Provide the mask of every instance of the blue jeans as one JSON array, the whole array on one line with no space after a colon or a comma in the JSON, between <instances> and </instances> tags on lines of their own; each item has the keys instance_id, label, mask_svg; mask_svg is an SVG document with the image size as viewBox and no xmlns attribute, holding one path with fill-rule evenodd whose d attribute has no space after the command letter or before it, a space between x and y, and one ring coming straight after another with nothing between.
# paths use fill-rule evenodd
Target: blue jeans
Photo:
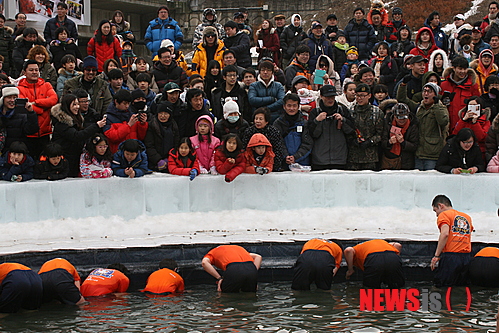
<instances>
[{"instance_id":1,"label":"blue jeans","mask_svg":"<svg viewBox=\"0 0 499 333\"><path fill-rule=\"evenodd\" d=\"M421 171L432 170L434 170L436 166L437 160L422 159L416 158L415 161L415 168Z\"/></svg>"}]
</instances>

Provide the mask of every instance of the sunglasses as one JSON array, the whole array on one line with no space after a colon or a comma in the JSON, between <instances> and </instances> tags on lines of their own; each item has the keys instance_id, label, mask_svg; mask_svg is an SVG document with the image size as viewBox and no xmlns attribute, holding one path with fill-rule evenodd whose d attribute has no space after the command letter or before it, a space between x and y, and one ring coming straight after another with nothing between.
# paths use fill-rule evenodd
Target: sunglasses
<instances>
[{"instance_id":1,"label":"sunglasses","mask_svg":"<svg viewBox=\"0 0 499 333\"><path fill-rule=\"evenodd\" d=\"M211 35L206 35L207 38L214 38L217 36L213 34L209 34Z\"/></svg>"}]
</instances>

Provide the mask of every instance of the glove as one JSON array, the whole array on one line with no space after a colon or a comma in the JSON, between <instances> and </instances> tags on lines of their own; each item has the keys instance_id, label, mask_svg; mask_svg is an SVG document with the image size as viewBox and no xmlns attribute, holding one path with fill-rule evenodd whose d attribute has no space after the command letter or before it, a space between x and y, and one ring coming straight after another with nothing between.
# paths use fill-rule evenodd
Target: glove
<instances>
[{"instance_id":1,"label":"glove","mask_svg":"<svg viewBox=\"0 0 499 333\"><path fill-rule=\"evenodd\" d=\"M410 74L407 75L403 77L403 81L401 81L405 84L409 83L412 79L412 75Z\"/></svg>"},{"instance_id":2,"label":"glove","mask_svg":"<svg viewBox=\"0 0 499 333\"><path fill-rule=\"evenodd\" d=\"M158 170L161 171L165 170L167 167L167 161L165 160L159 160L157 164Z\"/></svg>"},{"instance_id":3,"label":"glove","mask_svg":"<svg viewBox=\"0 0 499 333\"><path fill-rule=\"evenodd\" d=\"M209 172L208 170L201 166L200 167L200 173L203 174L208 174Z\"/></svg>"},{"instance_id":4,"label":"glove","mask_svg":"<svg viewBox=\"0 0 499 333\"><path fill-rule=\"evenodd\" d=\"M189 174L189 177L191 181L195 179L194 178L198 175L198 171L196 169L192 169Z\"/></svg>"},{"instance_id":5,"label":"glove","mask_svg":"<svg viewBox=\"0 0 499 333\"><path fill-rule=\"evenodd\" d=\"M225 178L225 182L230 183L232 180L227 176L225 176L224 180Z\"/></svg>"},{"instance_id":6,"label":"glove","mask_svg":"<svg viewBox=\"0 0 499 333\"><path fill-rule=\"evenodd\" d=\"M214 175L218 175L218 173L215 166L212 166L210 169L210 174Z\"/></svg>"},{"instance_id":7,"label":"glove","mask_svg":"<svg viewBox=\"0 0 499 333\"><path fill-rule=\"evenodd\" d=\"M268 173L268 169L264 167L257 166L256 168L255 166L255 170L257 174L263 175Z\"/></svg>"}]
</instances>

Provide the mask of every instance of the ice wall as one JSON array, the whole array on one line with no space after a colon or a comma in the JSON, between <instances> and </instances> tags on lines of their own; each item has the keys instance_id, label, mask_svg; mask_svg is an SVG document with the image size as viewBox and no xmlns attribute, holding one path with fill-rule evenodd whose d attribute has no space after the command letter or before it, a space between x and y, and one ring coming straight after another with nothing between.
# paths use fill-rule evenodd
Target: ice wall
<instances>
[{"instance_id":1,"label":"ice wall","mask_svg":"<svg viewBox=\"0 0 499 333\"><path fill-rule=\"evenodd\" d=\"M114 178L93 180L79 179L68 179L61 181L31 181L24 183L0 182L0 223L17 222L29 222L53 219L119 216L127 220L142 216L154 216L179 213L251 209L268 211L289 210L308 208L359 207L388 206L406 210L417 208L430 208L432 198L437 194L446 194L460 210L471 212L496 212L499 199L499 176L494 174L460 175L447 175L436 172L351 172L327 171L310 173L272 173L264 176L242 174L231 184L224 183L223 176L201 175L191 182L187 177L155 174L135 179Z\"/></svg>"}]
</instances>

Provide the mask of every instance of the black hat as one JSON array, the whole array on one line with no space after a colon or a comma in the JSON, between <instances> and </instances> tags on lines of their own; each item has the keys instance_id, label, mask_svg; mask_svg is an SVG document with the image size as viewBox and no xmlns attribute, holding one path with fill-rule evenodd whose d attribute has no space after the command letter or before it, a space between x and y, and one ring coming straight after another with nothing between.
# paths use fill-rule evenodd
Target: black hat
<instances>
[{"instance_id":1,"label":"black hat","mask_svg":"<svg viewBox=\"0 0 499 333\"><path fill-rule=\"evenodd\" d=\"M371 93L369 85L368 85L364 83L359 83L361 84L358 84L355 90L356 93L360 92L364 92L369 94Z\"/></svg>"},{"instance_id":2,"label":"black hat","mask_svg":"<svg viewBox=\"0 0 499 333\"><path fill-rule=\"evenodd\" d=\"M156 113L165 112L170 113L168 114L172 115L174 111L174 104L169 101L162 101L162 102L158 104L156 109Z\"/></svg>"},{"instance_id":3,"label":"black hat","mask_svg":"<svg viewBox=\"0 0 499 333\"><path fill-rule=\"evenodd\" d=\"M334 14L330 14L327 16L327 20L328 20L332 19L337 20L337 16Z\"/></svg>"},{"instance_id":4,"label":"black hat","mask_svg":"<svg viewBox=\"0 0 499 333\"><path fill-rule=\"evenodd\" d=\"M408 64L414 64L422 61L424 62L428 62L429 60L420 55L417 55L413 57L408 61Z\"/></svg>"},{"instance_id":5,"label":"black hat","mask_svg":"<svg viewBox=\"0 0 499 333\"><path fill-rule=\"evenodd\" d=\"M232 21L228 21L224 24L224 28L228 28L226 27L233 28L238 28L238 26L236 22Z\"/></svg>"},{"instance_id":6,"label":"black hat","mask_svg":"<svg viewBox=\"0 0 499 333\"><path fill-rule=\"evenodd\" d=\"M392 14L400 14L402 15L403 13L401 8L399 7L395 7L394 9L393 7Z\"/></svg>"},{"instance_id":7,"label":"black hat","mask_svg":"<svg viewBox=\"0 0 499 333\"><path fill-rule=\"evenodd\" d=\"M233 17L235 19L240 17L244 18L244 14L241 12L236 12Z\"/></svg>"},{"instance_id":8,"label":"black hat","mask_svg":"<svg viewBox=\"0 0 499 333\"><path fill-rule=\"evenodd\" d=\"M142 98L146 98L146 96L144 92L140 89L136 89L131 92L132 100L133 102L135 99Z\"/></svg>"},{"instance_id":9,"label":"black hat","mask_svg":"<svg viewBox=\"0 0 499 333\"><path fill-rule=\"evenodd\" d=\"M337 95L337 94L335 86L331 85L324 85L320 90L320 95L324 97L338 96Z\"/></svg>"}]
</instances>

